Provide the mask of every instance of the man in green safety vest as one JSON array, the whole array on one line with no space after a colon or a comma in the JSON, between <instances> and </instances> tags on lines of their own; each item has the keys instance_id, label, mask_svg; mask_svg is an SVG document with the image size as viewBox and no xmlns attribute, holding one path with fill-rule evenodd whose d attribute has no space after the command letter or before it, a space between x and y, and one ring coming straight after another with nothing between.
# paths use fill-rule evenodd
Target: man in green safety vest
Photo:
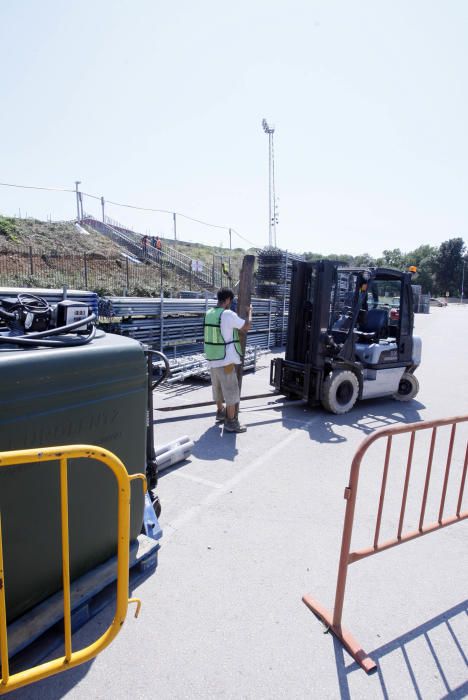
<instances>
[{"instance_id":1,"label":"man in green safety vest","mask_svg":"<svg viewBox=\"0 0 468 700\"><path fill-rule=\"evenodd\" d=\"M246 428L240 424L236 414L236 406L240 400L239 385L235 366L241 364L241 347L239 339L239 332L247 332L251 327L251 321L242 319L230 309L234 296L232 289L222 288L217 293L218 305L206 312L204 326L204 352L209 364L212 382L213 398L217 405L216 423L224 423L224 430L228 432L241 433L245 432Z\"/></svg>"}]
</instances>

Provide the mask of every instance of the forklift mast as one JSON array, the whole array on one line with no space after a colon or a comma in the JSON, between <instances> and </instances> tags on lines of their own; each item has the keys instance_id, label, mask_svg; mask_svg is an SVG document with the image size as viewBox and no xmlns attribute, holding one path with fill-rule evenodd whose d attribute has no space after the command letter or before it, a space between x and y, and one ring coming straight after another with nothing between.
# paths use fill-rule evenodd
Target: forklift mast
<instances>
[{"instance_id":1,"label":"forklift mast","mask_svg":"<svg viewBox=\"0 0 468 700\"><path fill-rule=\"evenodd\" d=\"M321 350L321 336L328 331L330 319L330 301L335 280L338 263L330 261L306 262L307 263L294 261L293 268L289 309L288 332L285 359L292 362L311 364L317 369L323 368L324 360Z\"/></svg>"}]
</instances>

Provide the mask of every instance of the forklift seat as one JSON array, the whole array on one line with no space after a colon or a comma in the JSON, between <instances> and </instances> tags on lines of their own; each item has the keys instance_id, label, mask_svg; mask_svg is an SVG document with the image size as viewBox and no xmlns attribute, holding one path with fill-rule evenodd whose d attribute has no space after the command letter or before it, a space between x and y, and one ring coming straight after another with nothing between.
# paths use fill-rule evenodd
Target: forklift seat
<instances>
[{"instance_id":1,"label":"forklift seat","mask_svg":"<svg viewBox=\"0 0 468 700\"><path fill-rule=\"evenodd\" d=\"M372 309L367 312L365 320L359 325L359 330L363 333L371 333L375 334L375 339L378 340L382 338L386 338L388 335L388 312L384 309Z\"/></svg>"}]
</instances>

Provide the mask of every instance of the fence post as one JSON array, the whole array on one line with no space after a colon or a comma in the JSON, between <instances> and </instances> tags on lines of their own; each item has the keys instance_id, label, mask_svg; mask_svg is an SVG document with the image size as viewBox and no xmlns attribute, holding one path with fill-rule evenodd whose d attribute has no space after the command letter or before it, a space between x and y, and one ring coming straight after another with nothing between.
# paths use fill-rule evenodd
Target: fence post
<instances>
[{"instance_id":1,"label":"fence post","mask_svg":"<svg viewBox=\"0 0 468 700\"><path fill-rule=\"evenodd\" d=\"M83 201L83 196L82 192L79 192L79 197L80 207L81 215L80 222L81 224L84 218Z\"/></svg>"},{"instance_id":2,"label":"fence post","mask_svg":"<svg viewBox=\"0 0 468 700\"><path fill-rule=\"evenodd\" d=\"M269 304L268 327L268 334L267 347L270 348L271 334L271 324L272 304L272 300L270 297Z\"/></svg>"},{"instance_id":3,"label":"fence post","mask_svg":"<svg viewBox=\"0 0 468 700\"><path fill-rule=\"evenodd\" d=\"M288 255L289 257L288 251L286 251L285 268L284 280L283 299L282 323L281 346L286 345L284 337L285 331L285 324L286 306L287 290L286 292L287 287L288 275Z\"/></svg>"},{"instance_id":4,"label":"fence post","mask_svg":"<svg viewBox=\"0 0 468 700\"><path fill-rule=\"evenodd\" d=\"M85 251L84 256L84 277L85 289L89 288L88 287L88 278L87 259L87 255Z\"/></svg>"},{"instance_id":5,"label":"fence post","mask_svg":"<svg viewBox=\"0 0 468 700\"><path fill-rule=\"evenodd\" d=\"M164 327L163 310L164 298L162 288L161 286L160 307L160 351L163 352L164 344Z\"/></svg>"},{"instance_id":6,"label":"fence post","mask_svg":"<svg viewBox=\"0 0 468 700\"><path fill-rule=\"evenodd\" d=\"M30 269L30 275L32 276L34 271L33 268L33 259L32 250L32 246L29 246L29 251Z\"/></svg>"}]
</instances>

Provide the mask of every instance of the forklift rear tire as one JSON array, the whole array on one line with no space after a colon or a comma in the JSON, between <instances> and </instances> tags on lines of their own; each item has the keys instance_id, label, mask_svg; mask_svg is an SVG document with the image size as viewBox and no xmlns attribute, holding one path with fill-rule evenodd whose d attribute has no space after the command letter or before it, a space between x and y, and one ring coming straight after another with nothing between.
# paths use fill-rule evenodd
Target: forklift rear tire
<instances>
[{"instance_id":1,"label":"forklift rear tire","mask_svg":"<svg viewBox=\"0 0 468 700\"><path fill-rule=\"evenodd\" d=\"M355 404L359 394L359 384L358 379L352 371L346 370L339 370L333 372L328 375L323 383L321 402L323 407L327 410L335 414L343 414L349 411Z\"/></svg>"},{"instance_id":2,"label":"forklift rear tire","mask_svg":"<svg viewBox=\"0 0 468 700\"><path fill-rule=\"evenodd\" d=\"M412 374L408 373L404 373L400 381L399 385L398 390L393 396L394 399L401 401L408 401L414 398L417 394L419 390L419 383L416 377Z\"/></svg>"}]
</instances>

